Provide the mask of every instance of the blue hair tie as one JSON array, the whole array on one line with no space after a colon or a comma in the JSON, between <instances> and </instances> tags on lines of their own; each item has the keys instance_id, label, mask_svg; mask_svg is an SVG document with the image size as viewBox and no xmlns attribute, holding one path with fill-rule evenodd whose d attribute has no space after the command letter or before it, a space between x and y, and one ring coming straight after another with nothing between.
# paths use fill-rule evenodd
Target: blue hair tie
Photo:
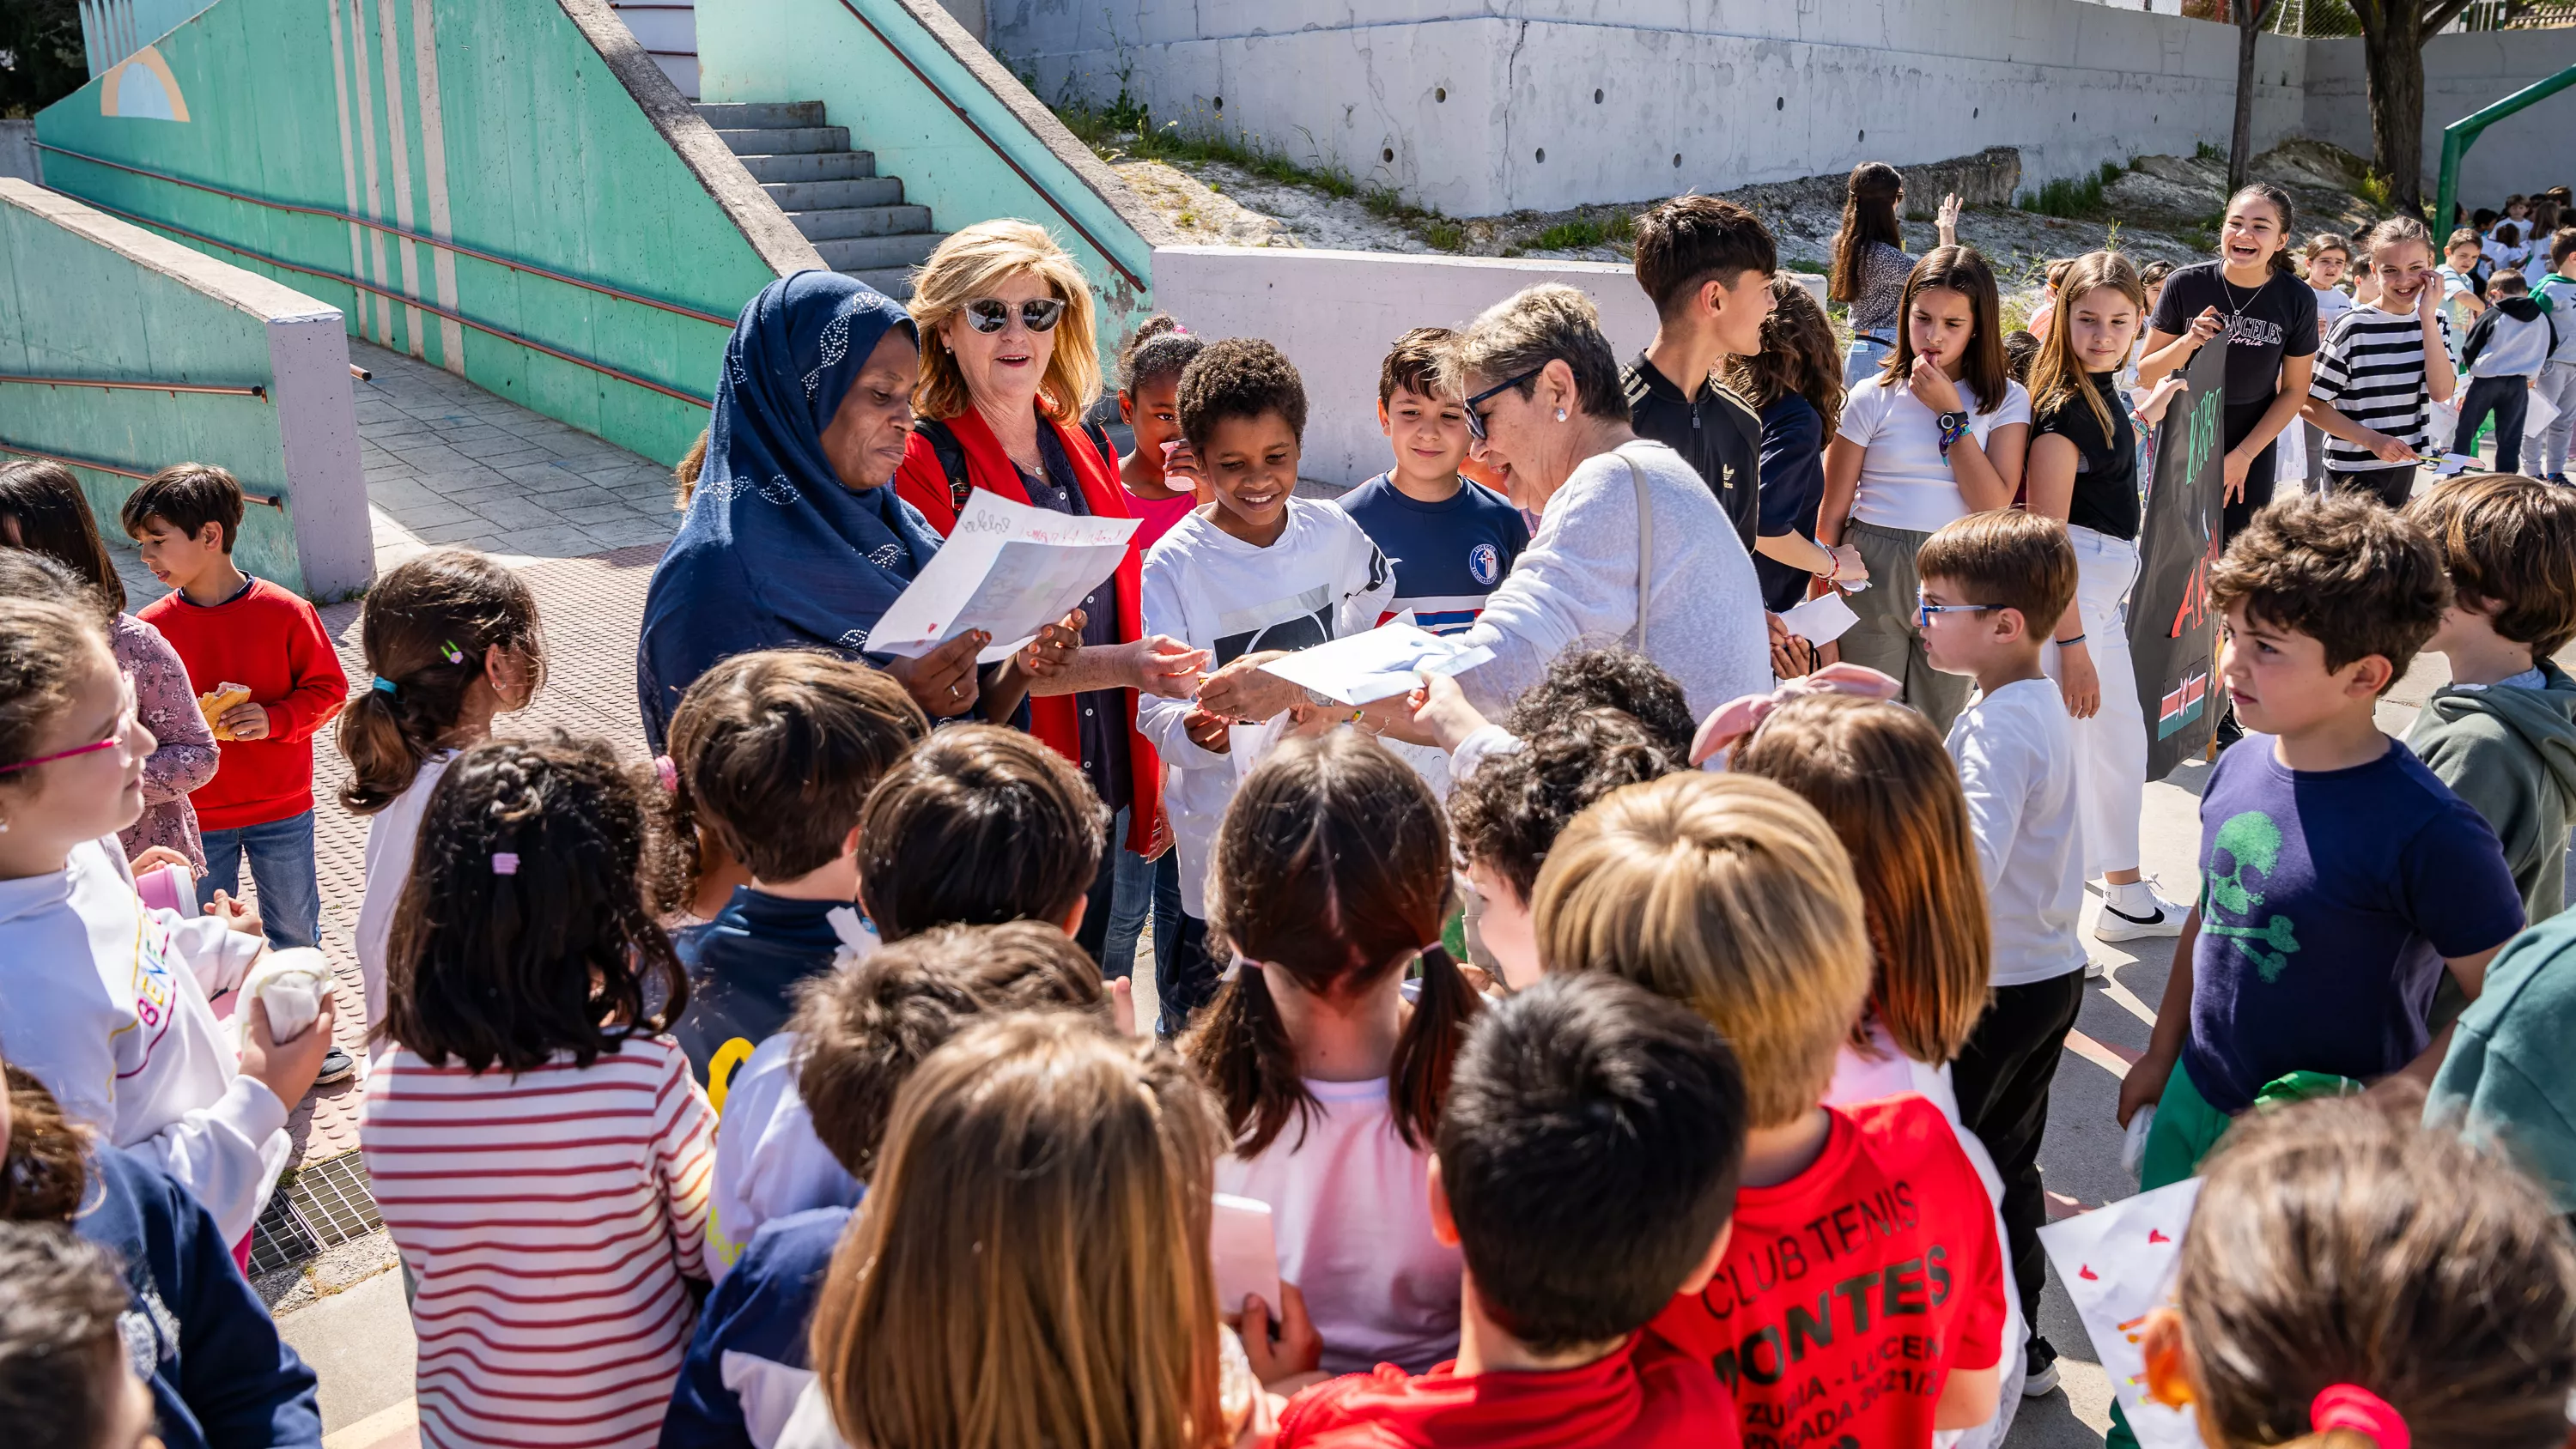
<instances>
[{"instance_id":1,"label":"blue hair tie","mask_svg":"<svg viewBox=\"0 0 2576 1449\"><path fill-rule=\"evenodd\" d=\"M398 694L398 687L396 681L382 676L374 676L371 687L390 696Z\"/></svg>"}]
</instances>

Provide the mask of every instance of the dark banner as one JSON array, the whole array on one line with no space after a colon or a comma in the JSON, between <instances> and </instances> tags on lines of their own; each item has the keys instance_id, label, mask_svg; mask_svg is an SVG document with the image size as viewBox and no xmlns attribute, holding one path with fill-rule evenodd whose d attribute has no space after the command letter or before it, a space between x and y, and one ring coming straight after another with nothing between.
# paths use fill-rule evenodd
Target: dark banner
<instances>
[{"instance_id":1,"label":"dark banner","mask_svg":"<svg viewBox=\"0 0 2576 1449\"><path fill-rule=\"evenodd\" d=\"M2144 504L2140 542L2141 570L2129 604L2132 654L2149 737L2148 779L2162 780L2184 760L2204 754L2211 739L2220 690L2212 675L2217 620L2206 605L2207 576L2222 546L2223 426L2226 347L2202 347L2184 370L2187 389L2173 400L2157 430L2151 486Z\"/></svg>"}]
</instances>

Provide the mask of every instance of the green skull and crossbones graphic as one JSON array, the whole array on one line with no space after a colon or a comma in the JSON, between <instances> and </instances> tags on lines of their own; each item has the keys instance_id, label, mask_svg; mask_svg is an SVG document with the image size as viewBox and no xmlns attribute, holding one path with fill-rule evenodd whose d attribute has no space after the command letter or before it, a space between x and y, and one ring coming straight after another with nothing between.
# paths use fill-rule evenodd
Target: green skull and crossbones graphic
<instances>
[{"instance_id":1,"label":"green skull and crossbones graphic","mask_svg":"<svg viewBox=\"0 0 2576 1449\"><path fill-rule=\"evenodd\" d=\"M2279 828L2265 813L2251 811L2235 815L2222 824L2213 843L2214 852L2225 852L2232 866L2224 875L2211 870L2205 882L2202 931L2215 936L2235 938L2233 944L2256 964L2261 979L2268 984L2276 982L2288 964L2288 954L2300 950L2290 918L2274 913L2259 928L2250 924L2253 912L2265 897L2249 883L2248 872L2259 872L2267 881L2278 863L2283 840ZM2229 926L2216 917L2218 907L2249 924Z\"/></svg>"}]
</instances>

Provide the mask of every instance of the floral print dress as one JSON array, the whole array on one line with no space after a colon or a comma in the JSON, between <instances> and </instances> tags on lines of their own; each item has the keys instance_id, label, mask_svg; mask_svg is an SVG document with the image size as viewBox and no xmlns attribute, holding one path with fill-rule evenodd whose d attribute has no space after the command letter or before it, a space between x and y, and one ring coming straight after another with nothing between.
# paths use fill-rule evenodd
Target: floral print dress
<instances>
[{"instance_id":1,"label":"floral print dress","mask_svg":"<svg viewBox=\"0 0 2576 1449\"><path fill-rule=\"evenodd\" d=\"M145 763L143 777L145 812L118 836L130 860L152 846L167 846L186 857L197 874L206 872L198 820L188 796L214 778L219 761L218 748L199 709L182 661L157 627L121 612L111 626L111 649L119 668L133 677L139 717L159 743Z\"/></svg>"}]
</instances>

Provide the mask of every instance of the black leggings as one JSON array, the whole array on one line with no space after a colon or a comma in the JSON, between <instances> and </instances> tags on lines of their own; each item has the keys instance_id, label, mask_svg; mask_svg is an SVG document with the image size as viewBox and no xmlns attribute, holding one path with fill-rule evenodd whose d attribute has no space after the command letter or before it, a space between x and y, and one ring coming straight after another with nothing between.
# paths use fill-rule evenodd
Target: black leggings
<instances>
[{"instance_id":1,"label":"black leggings","mask_svg":"<svg viewBox=\"0 0 2576 1449\"><path fill-rule=\"evenodd\" d=\"M2271 502L2274 496L2277 450L2277 438L2252 459L2241 497L2223 505L2222 538L2232 538L2249 526L2253 514ZM2225 447L2232 449L2248 437L2274 401L2268 398L2256 403L2227 405L2222 432ZM2291 426L2301 425L2295 419Z\"/></svg>"}]
</instances>

